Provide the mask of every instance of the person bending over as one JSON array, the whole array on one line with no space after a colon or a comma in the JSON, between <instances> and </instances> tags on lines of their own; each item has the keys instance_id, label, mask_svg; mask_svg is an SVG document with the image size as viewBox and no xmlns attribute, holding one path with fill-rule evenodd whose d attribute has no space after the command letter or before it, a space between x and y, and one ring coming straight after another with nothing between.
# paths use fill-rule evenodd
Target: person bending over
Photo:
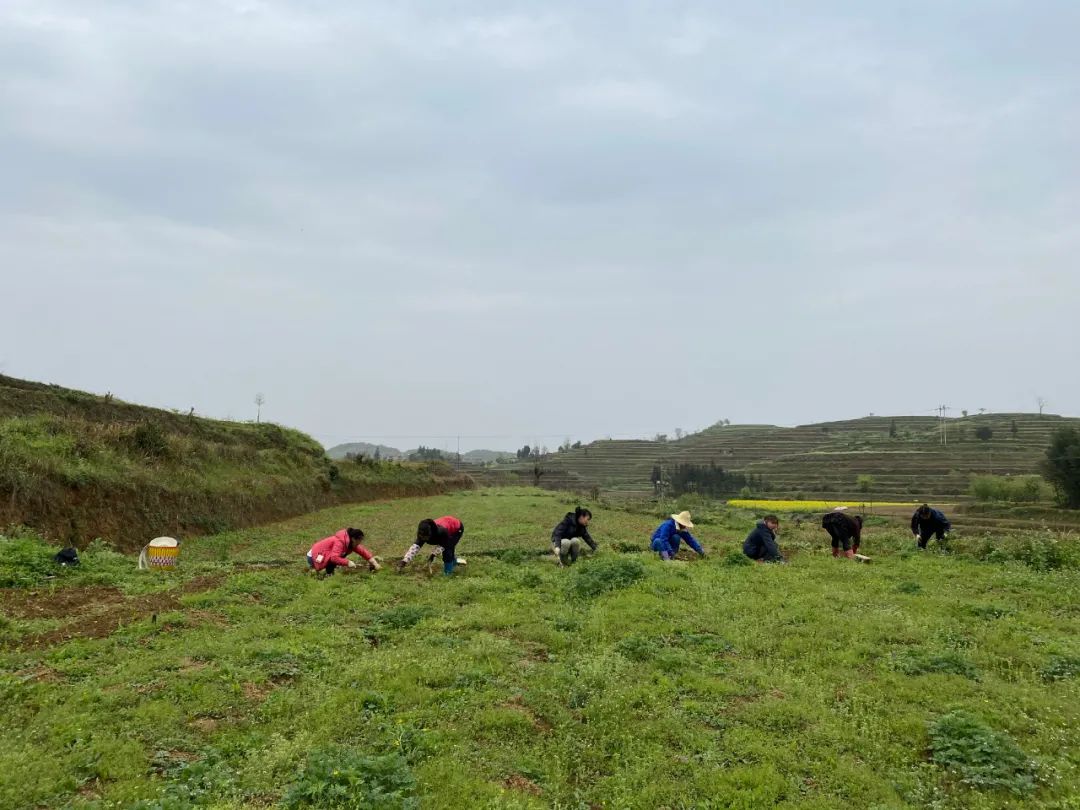
<instances>
[{"instance_id":1,"label":"person bending over","mask_svg":"<svg viewBox=\"0 0 1080 810\"><path fill-rule=\"evenodd\" d=\"M312 546L306 557L309 567L316 571L325 571L327 576L333 575L337 567L356 568L356 562L345 558L351 552L355 552L368 563L369 568L373 571L378 571L381 567L367 548L363 546L364 533L361 529L347 528L317 542Z\"/></svg>"},{"instance_id":2,"label":"person bending over","mask_svg":"<svg viewBox=\"0 0 1080 810\"><path fill-rule=\"evenodd\" d=\"M445 516L437 519L425 519L419 523L415 542L406 552L403 558L397 565L399 570L403 569L425 545L440 547L442 550L443 572L446 576L452 574L459 561L456 556L456 547L464 533L464 525L457 517ZM429 568L437 555L438 551L431 551L428 560Z\"/></svg>"},{"instance_id":3,"label":"person bending over","mask_svg":"<svg viewBox=\"0 0 1080 810\"><path fill-rule=\"evenodd\" d=\"M942 512L925 504L916 510L911 519L911 529L913 536L918 541L918 548L925 549L930 538L935 536L939 543L946 539L951 528L950 522Z\"/></svg>"},{"instance_id":4,"label":"person bending over","mask_svg":"<svg viewBox=\"0 0 1080 810\"><path fill-rule=\"evenodd\" d=\"M828 533L832 540L832 556L841 557L841 549L844 557L854 558L860 547L863 518L859 516L849 516L841 511L833 511L824 515L822 519L822 526Z\"/></svg>"}]
</instances>

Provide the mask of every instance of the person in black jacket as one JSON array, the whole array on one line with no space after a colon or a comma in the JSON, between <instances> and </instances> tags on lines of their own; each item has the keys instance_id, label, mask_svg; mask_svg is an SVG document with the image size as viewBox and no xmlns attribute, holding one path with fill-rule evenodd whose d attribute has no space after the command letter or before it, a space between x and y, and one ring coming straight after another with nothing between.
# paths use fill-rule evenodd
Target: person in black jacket
<instances>
[{"instance_id":1,"label":"person in black jacket","mask_svg":"<svg viewBox=\"0 0 1080 810\"><path fill-rule=\"evenodd\" d=\"M554 529L551 536L553 551L558 558L560 566L575 563L580 553L583 539L594 553L598 547L588 531L588 526L592 518L591 510L578 506L574 512L568 512L563 519Z\"/></svg>"},{"instance_id":2,"label":"person in black jacket","mask_svg":"<svg viewBox=\"0 0 1080 810\"><path fill-rule=\"evenodd\" d=\"M782 563L786 562L781 553L776 541L779 525L779 520L774 514L765 517L747 537L743 546L743 551L746 556L759 563Z\"/></svg>"},{"instance_id":3,"label":"person in black jacket","mask_svg":"<svg viewBox=\"0 0 1080 810\"><path fill-rule=\"evenodd\" d=\"M822 526L829 534L832 539L832 556L837 557L841 556L840 548L843 547L843 557L852 558L857 554L860 545L863 520L861 516L850 517L841 511L834 511L823 515Z\"/></svg>"},{"instance_id":4,"label":"person in black jacket","mask_svg":"<svg viewBox=\"0 0 1080 810\"><path fill-rule=\"evenodd\" d=\"M918 542L918 548L925 549L930 538L935 535L940 544L947 537L952 526L943 513L924 504L914 513L911 522L911 532Z\"/></svg>"}]
</instances>

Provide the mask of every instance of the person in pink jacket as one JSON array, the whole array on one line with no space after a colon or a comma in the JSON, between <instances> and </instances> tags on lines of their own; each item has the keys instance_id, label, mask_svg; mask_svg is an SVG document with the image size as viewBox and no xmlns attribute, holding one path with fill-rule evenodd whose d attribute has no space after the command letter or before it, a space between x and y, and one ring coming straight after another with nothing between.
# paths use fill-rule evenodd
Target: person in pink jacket
<instances>
[{"instance_id":1,"label":"person in pink jacket","mask_svg":"<svg viewBox=\"0 0 1080 810\"><path fill-rule=\"evenodd\" d=\"M355 552L368 563L369 568L374 572L380 570L380 566L371 553L362 543L365 534L361 529L347 528L315 543L307 554L308 566L316 571L325 571L327 575L332 575L338 566L351 569L356 567L356 563L345 558L351 552Z\"/></svg>"}]
</instances>

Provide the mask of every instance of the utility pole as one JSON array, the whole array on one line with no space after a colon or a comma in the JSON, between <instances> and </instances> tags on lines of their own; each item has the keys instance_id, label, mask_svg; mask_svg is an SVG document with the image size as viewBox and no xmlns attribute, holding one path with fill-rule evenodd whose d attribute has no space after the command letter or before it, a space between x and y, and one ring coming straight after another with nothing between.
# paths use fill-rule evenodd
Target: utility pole
<instances>
[{"instance_id":1,"label":"utility pole","mask_svg":"<svg viewBox=\"0 0 1080 810\"><path fill-rule=\"evenodd\" d=\"M947 411L951 409L950 406L944 405L939 405L937 409L939 414L941 442L942 445L947 445Z\"/></svg>"}]
</instances>

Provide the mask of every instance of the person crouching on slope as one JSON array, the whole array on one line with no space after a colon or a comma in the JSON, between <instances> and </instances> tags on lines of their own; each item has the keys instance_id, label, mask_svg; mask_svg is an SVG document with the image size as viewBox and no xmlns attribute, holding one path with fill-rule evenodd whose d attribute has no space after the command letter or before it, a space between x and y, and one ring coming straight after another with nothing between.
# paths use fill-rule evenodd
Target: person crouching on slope
<instances>
[{"instance_id":1,"label":"person crouching on slope","mask_svg":"<svg viewBox=\"0 0 1080 810\"><path fill-rule=\"evenodd\" d=\"M861 516L849 516L840 511L834 511L823 515L822 526L828 533L832 540L832 555L840 558L842 546L844 556L848 558L854 558L858 551L860 545L863 520Z\"/></svg>"},{"instance_id":2,"label":"person crouching on slope","mask_svg":"<svg viewBox=\"0 0 1080 810\"><path fill-rule=\"evenodd\" d=\"M776 539L779 527L779 519L773 515L768 515L750 533L745 540L743 546L743 551L746 556L759 563L782 563L786 562L779 549Z\"/></svg>"},{"instance_id":3,"label":"person crouching on slope","mask_svg":"<svg viewBox=\"0 0 1080 810\"><path fill-rule=\"evenodd\" d=\"M935 535L939 543L948 537L951 526L950 522L941 511L932 508L925 504L916 510L911 520L911 530L913 535L918 542L918 548L925 549L930 538Z\"/></svg>"},{"instance_id":4,"label":"person crouching on slope","mask_svg":"<svg viewBox=\"0 0 1080 810\"><path fill-rule=\"evenodd\" d=\"M560 523L553 530L551 538L554 553L562 566L575 563L581 552L582 539L594 553L598 547L587 528L592 518L591 510L578 506L574 512L568 512Z\"/></svg>"},{"instance_id":5,"label":"person crouching on slope","mask_svg":"<svg viewBox=\"0 0 1080 810\"><path fill-rule=\"evenodd\" d=\"M424 545L438 546L442 548L443 574L451 575L459 561L456 556L456 547L464 532L464 525L457 517L446 516L436 519L425 519L419 523L415 542L406 552L397 565L399 571L409 564ZM429 569L438 552L432 551L428 559Z\"/></svg>"},{"instance_id":6,"label":"person crouching on slope","mask_svg":"<svg viewBox=\"0 0 1080 810\"><path fill-rule=\"evenodd\" d=\"M361 544L365 534L361 529L347 528L319 541L312 546L306 557L309 567L317 571L325 571L327 576L332 575L337 567L356 568L356 563L345 558L351 552L355 552L366 561L373 572L378 571L381 567L367 548Z\"/></svg>"},{"instance_id":7,"label":"person crouching on slope","mask_svg":"<svg viewBox=\"0 0 1080 810\"><path fill-rule=\"evenodd\" d=\"M662 560L673 560L678 553L681 541L685 541L699 556L704 557L706 552L688 530L694 528L689 511L683 511L667 520L657 528L652 537L650 546L651 550L658 552Z\"/></svg>"}]
</instances>

